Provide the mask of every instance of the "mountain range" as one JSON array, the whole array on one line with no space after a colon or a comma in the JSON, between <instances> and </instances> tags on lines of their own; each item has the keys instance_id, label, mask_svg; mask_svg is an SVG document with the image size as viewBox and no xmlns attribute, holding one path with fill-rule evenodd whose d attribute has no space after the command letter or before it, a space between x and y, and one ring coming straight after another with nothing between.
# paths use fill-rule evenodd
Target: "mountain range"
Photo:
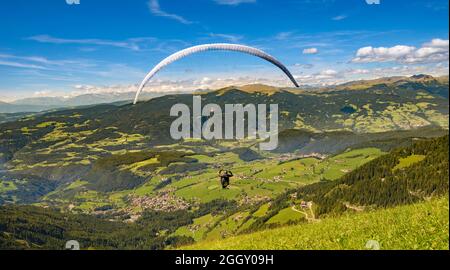
<instances>
[{"instance_id":1,"label":"mountain range","mask_svg":"<svg viewBox=\"0 0 450 270\"><path fill-rule=\"evenodd\" d=\"M85 94L66 97L34 97L19 99L12 102L0 102L0 113L12 113L35 112L40 112L50 110L92 105L108 103L117 103L130 102L135 96L136 92L113 92L111 93L105 93ZM181 93L183 92L159 92L155 93L149 92L145 92L139 97L143 100L146 100L164 95Z\"/></svg>"},{"instance_id":2,"label":"mountain range","mask_svg":"<svg viewBox=\"0 0 450 270\"><path fill-rule=\"evenodd\" d=\"M112 92L110 93L96 93L86 94L64 97L60 96L50 97L33 97L20 99L10 102L4 102L0 101L0 113L38 112L47 110L90 105L119 102L128 102L135 98L135 92ZM402 76L350 82L335 86L321 87L306 86L301 86L300 89L294 88L285 88L294 91L308 91L317 92L322 91L341 90L362 89L377 85L385 84L391 86L409 85L417 83L427 85L428 90L445 97L448 97L448 89L439 87L448 83L448 76L436 77L420 74L409 77L402 77ZM246 85L248 86L234 87L242 90L263 92L272 91L279 88L271 86L259 85ZM143 92L140 96L141 100L146 100L165 95L187 93L182 91L170 92ZM213 90L199 90L195 92L205 92Z\"/></svg>"},{"instance_id":3,"label":"mountain range","mask_svg":"<svg viewBox=\"0 0 450 270\"><path fill-rule=\"evenodd\" d=\"M177 103L183 103L192 109L193 94L180 93L151 98L133 105L130 100L113 103L81 106L31 113L4 114L4 122L0 124L0 206L1 248L58 248L65 239L79 237L80 228L87 226L93 230L83 238L83 246L95 248L173 248L181 245L221 240L235 235L235 243L240 243L240 235L291 225L315 226L316 221L332 218L339 224L343 215L426 202L420 209L441 206L443 196L448 196L448 77L435 78L425 75L410 76L348 83L344 85L313 90L275 87L264 85L231 86L216 90L196 92L203 104L279 104L279 145L275 151L259 151L255 140L211 140L197 139L173 140L169 132L171 123L176 117L170 116L170 108ZM436 235L424 247L443 247L445 235L435 233L445 226L445 214L434 218L440 223L428 235ZM231 170L235 174L228 189L221 189L218 176L219 169ZM418 230L409 232L411 248L418 242L421 234ZM384 212L389 219L410 207ZM342 239L355 242L358 236L350 234ZM405 220L400 228L412 224ZM380 228L389 226L383 223Z\"/></svg>"}]
</instances>

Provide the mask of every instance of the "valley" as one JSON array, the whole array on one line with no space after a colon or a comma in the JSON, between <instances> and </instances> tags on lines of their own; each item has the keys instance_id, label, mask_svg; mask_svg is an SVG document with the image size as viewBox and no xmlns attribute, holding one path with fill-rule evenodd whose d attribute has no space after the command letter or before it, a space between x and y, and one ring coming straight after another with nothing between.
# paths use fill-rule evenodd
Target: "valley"
<instances>
[{"instance_id":1,"label":"valley","mask_svg":"<svg viewBox=\"0 0 450 270\"><path fill-rule=\"evenodd\" d=\"M227 88L199 93L203 103L231 104L264 103L279 104L279 145L275 151L261 151L258 146L259 140L215 140L193 139L173 140L169 134L170 124L175 118L168 113L173 104L183 102L192 108L192 94L167 95L136 104L107 104L69 108L41 113L29 113L0 122L0 248L37 249L62 249L66 238L80 239L83 247L93 249L159 249L185 247L189 248L300 249L364 249L363 232L368 229L381 239L386 239L387 235L401 235L403 225L411 230L403 247L397 240L380 240L385 248L443 249L449 236L441 231L448 223L448 170L448 77L414 76L347 84L325 89L303 90L255 85ZM218 174L219 169L231 170L234 175L228 188L222 190ZM437 233L424 243L419 237L421 225ZM383 221L397 218L399 227L390 228ZM429 211L436 222L421 219ZM345 231L349 224L355 224L355 231ZM363 223L366 219L374 221L372 225ZM87 225L90 229L84 234L80 233ZM446 207L447 217L441 209ZM127 238L132 233L135 237Z\"/></svg>"}]
</instances>

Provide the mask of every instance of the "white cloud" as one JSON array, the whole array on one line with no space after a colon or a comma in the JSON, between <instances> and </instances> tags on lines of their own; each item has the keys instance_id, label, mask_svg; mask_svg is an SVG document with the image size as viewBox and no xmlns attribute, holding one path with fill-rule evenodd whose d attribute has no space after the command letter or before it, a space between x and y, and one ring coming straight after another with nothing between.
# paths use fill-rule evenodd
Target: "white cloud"
<instances>
[{"instance_id":1,"label":"white cloud","mask_svg":"<svg viewBox=\"0 0 450 270\"><path fill-rule=\"evenodd\" d=\"M158 0L149 0L148 5L150 10L153 15L163 17L169 18L184 24L192 24L193 22L188 20L181 16L180 15L168 13L162 10L161 9Z\"/></svg>"},{"instance_id":2,"label":"white cloud","mask_svg":"<svg viewBox=\"0 0 450 270\"><path fill-rule=\"evenodd\" d=\"M223 5L230 5L235 6L246 3L256 3L256 0L215 0L216 3Z\"/></svg>"},{"instance_id":3,"label":"white cloud","mask_svg":"<svg viewBox=\"0 0 450 270\"><path fill-rule=\"evenodd\" d=\"M5 66L21 68L36 69L46 69L44 66L32 64L16 62L15 61L1 60L0 58L0 66Z\"/></svg>"},{"instance_id":4,"label":"white cloud","mask_svg":"<svg viewBox=\"0 0 450 270\"><path fill-rule=\"evenodd\" d=\"M309 69L313 68L314 65L312 64L305 64L297 63L293 66L305 69Z\"/></svg>"},{"instance_id":5,"label":"white cloud","mask_svg":"<svg viewBox=\"0 0 450 270\"><path fill-rule=\"evenodd\" d=\"M93 64L86 61L80 60L67 60L69 59L61 60L51 60L47 58L40 56L21 56L9 54L0 54L0 59L7 59L14 60L19 66L23 65L25 67L30 65L30 68L43 69L50 69L51 66L58 66L71 65L83 67L83 68L93 66Z\"/></svg>"},{"instance_id":6,"label":"white cloud","mask_svg":"<svg viewBox=\"0 0 450 270\"><path fill-rule=\"evenodd\" d=\"M378 77L401 76L410 76L418 74L426 74L436 76L448 75L449 71L448 70L448 63L444 64L440 63L436 64L429 65L431 64L421 65L406 65L389 67L385 67L375 68L370 71L370 77Z\"/></svg>"},{"instance_id":7,"label":"white cloud","mask_svg":"<svg viewBox=\"0 0 450 270\"><path fill-rule=\"evenodd\" d=\"M76 79L74 73L87 73L99 67L98 63L94 61L85 59L51 59L41 56L26 56L7 54L0 54L0 65L5 66L19 68L23 69L23 73L26 70L30 72L34 70L34 74L26 74L26 78L42 77L45 76L49 79L54 80L66 80L69 78Z\"/></svg>"},{"instance_id":8,"label":"white cloud","mask_svg":"<svg viewBox=\"0 0 450 270\"><path fill-rule=\"evenodd\" d=\"M318 53L318 49L313 47L314 48L307 48L303 50L303 54L316 54Z\"/></svg>"},{"instance_id":9,"label":"white cloud","mask_svg":"<svg viewBox=\"0 0 450 270\"><path fill-rule=\"evenodd\" d=\"M320 71L310 74L295 75L296 80L301 84L314 85L330 85L340 83L346 80L343 72L337 71L333 69L324 69Z\"/></svg>"},{"instance_id":10,"label":"white cloud","mask_svg":"<svg viewBox=\"0 0 450 270\"><path fill-rule=\"evenodd\" d=\"M293 32L281 32L277 34L276 33L275 39L278 40L285 40L292 36L293 34Z\"/></svg>"},{"instance_id":11,"label":"white cloud","mask_svg":"<svg viewBox=\"0 0 450 270\"><path fill-rule=\"evenodd\" d=\"M107 46L128 49L134 51L152 51L171 52L177 49L181 46L185 47L190 44L184 40L174 39L164 39L164 40L153 37L135 37L117 41L94 38L71 39L55 37L48 35L39 35L37 36L28 37L27 39L43 43L58 44L75 44L86 46L78 48L85 52L91 52L97 50L97 46Z\"/></svg>"},{"instance_id":12,"label":"white cloud","mask_svg":"<svg viewBox=\"0 0 450 270\"><path fill-rule=\"evenodd\" d=\"M131 84L129 85L111 85L107 86L85 85L74 85L73 88L74 90L69 93L68 96L75 96L87 94L94 94L121 93L136 92L138 88L138 85Z\"/></svg>"},{"instance_id":13,"label":"white cloud","mask_svg":"<svg viewBox=\"0 0 450 270\"><path fill-rule=\"evenodd\" d=\"M425 43L424 46L429 47L437 47L448 48L449 46L449 40L445 40L437 38L436 39L432 39L431 42Z\"/></svg>"},{"instance_id":14,"label":"white cloud","mask_svg":"<svg viewBox=\"0 0 450 270\"><path fill-rule=\"evenodd\" d=\"M336 70L330 69L325 69L327 70L322 70L322 71L314 75L315 76L314 78L318 80L328 79L332 79L337 77L339 74Z\"/></svg>"},{"instance_id":15,"label":"white cloud","mask_svg":"<svg viewBox=\"0 0 450 270\"><path fill-rule=\"evenodd\" d=\"M345 15L340 15L333 17L332 20L336 21L340 21L345 19L348 17Z\"/></svg>"},{"instance_id":16,"label":"white cloud","mask_svg":"<svg viewBox=\"0 0 450 270\"><path fill-rule=\"evenodd\" d=\"M0 54L0 58L7 59L24 60L22 61L35 62L41 64L49 64L53 62L43 57L37 56L19 56L8 54Z\"/></svg>"},{"instance_id":17,"label":"white cloud","mask_svg":"<svg viewBox=\"0 0 450 270\"><path fill-rule=\"evenodd\" d=\"M48 97L52 95L54 93L50 90L43 90L39 91L35 91L33 94L34 97Z\"/></svg>"},{"instance_id":18,"label":"white cloud","mask_svg":"<svg viewBox=\"0 0 450 270\"><path fill-rule=\"evenodd\" d=\"M214 33L210 33L209 36L213 38L218 38L226 40L232 42L237 42L244 38L242 37L244 36L238 35L228 34Z\"/></svg>"},{"instance_id":19,"label":"white cloud","mask_svg":"<svg viewBox=\"0 0 450 270\"><path fill-rule=\"evenodd\" d=\"M156 79L149 82L144 88L144 92L154 92L158 93L171 92L190 92L198 90L205 90L210 89L214 90L233 85L236 86L257 83L286 86L290 86L289 81L284 78L279 79L273 78L257 78L249 76L244 76L240 77L234 76L225 76L221 77L211 76L207 76L197 79ZM136 92L138 88L138 84L132 84L128 85L109 85L105 86L93 85L73 85L73 91L70 92L69 96L75 96L85 94L125 93Z\"/></svg>"},{"instance_id":20,"label":"white cloud","mask_svg":"<svg viewBox=\"0 0 450 270\"><path fill-rule=\"evenodd\" d=\"M366 69L349 69L347 72L347 73L352 74L358 75L361 74L369 74L370 72L370 70Z\"/></svg>"},{"instance_id":21,"label":"white cloud","mask_svg":"<svg viewBox=\"0 0 450 270\"><path fill-rule=\"evenodd\" d=\"M430 40L430 42L423 44L421 48L417 48L412 46L400 45L389 47L375 47L369 46L358 49L355 56L352 60L352 62L357 63L383 62L394 61L401 63L413 64L414 63L429 63L444 62L449 60L449 40L437 39Z\"/></svg>"},{"instance_id":22,"label":"white cloud","mask_svg":"<svg viewBox=\"0 0 450 270\"><path fill-rule=\"evenodd\" d=\"M353 59L353 62L378 62L398 60L402 59L413 53L417 48L410 46L398 45L389 48L383 47L379 47L375 48L370 46L364 47L359 49L356 54L356 58Z\"/></svg>"},{"instance_id":23,"label":"white cloud","mask_svg":"<svg viewBox=\"0 0 450 270\"><path fill-rule=\"evenodd\" d=\"M97 39L70 39L58 38L47 35L38 35L27 38L31 40L43 43L62 44L73 44L88 45L92 45L109 46L129 49L132 50L139 50L139 46L135 42L129 41L116 41Z\"/></svg>"}]
</instances>

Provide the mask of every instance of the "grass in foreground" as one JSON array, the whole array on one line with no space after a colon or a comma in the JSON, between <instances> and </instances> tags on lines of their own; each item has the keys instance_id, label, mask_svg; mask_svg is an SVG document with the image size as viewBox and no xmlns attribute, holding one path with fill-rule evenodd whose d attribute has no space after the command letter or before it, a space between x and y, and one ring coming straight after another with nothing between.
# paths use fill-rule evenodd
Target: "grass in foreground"
<instances>
[{"instance_id":1,"label":"grass in foreground","mask_svg":"<svg viewBox=\"0 0 450 270\"><path fill-rule=\"evenodd\" d=\"M373 240L378 241L381 249L407 250L412 249L428 250L433 249L449 250L449 207L448 196L427 202L357 214L348 214L340 217L324 219L317 223L304 224L259 232L251 234L232 237L221 241L203 242L190 246L181 247L185 249L211 249L215 250L232 249L254 250L275 249L325 249L329 250L354 249L365 249L366 241Z\"/></svg>"}]
</instances>

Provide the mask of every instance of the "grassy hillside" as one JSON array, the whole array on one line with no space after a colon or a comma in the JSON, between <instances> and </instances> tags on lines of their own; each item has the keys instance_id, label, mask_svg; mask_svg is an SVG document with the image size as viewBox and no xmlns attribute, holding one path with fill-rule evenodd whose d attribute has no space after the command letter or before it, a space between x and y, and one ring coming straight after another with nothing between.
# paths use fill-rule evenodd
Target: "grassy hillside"
<instances>
[{"instance_id":1,"label":"grassy hillside","mask_svg":"<svg viewBox=\"0 0 450 270\"><path fill-rule=\"evenodd\" d=\"M190 246L182 247L186 249L250 249L254 250L273 249L355 249L361 250L366 249L365 244L370 240L378 241L381 249L418 249L422 250L435 249L449 250L449 209L448 196L427 202L357 214L350 214L335 218L324 219L317 223L305 224L263 231L247 235L241 235L218 241L206 241Z\"/></svg>"},{"instance_id":2,"label":"grassy hillside","mask_svg":"<svg viewBox=\"0 0 450 270\"><path fill-rule=\"evenodd\" d=\"M173 235L184 236L195 235L195 240L217 240L243 233L247 233L270 228L301 223L313 223L328 217L336 217L346 213L355 213L382 208L415 203L448 194L449 181L448 166L448 136L433 139L416 141L412 146L398 148L386 154L365 163L350 172L345 173L345 163L352 163L352 159L358 161L373 150L369 148L350 151L328 158L320 162L304 159L283 163L277 167L287 170L285 176L289 177L291 164L311 162L309 169L319 172L328 164L332 164L331 169L323 171L322 181L302 186L296 190L291 190L274 198L267 203L263 203L256 207L247 207L226 215L217 215L207 218L198 219L194 225L187 225L177 230ZM293 174L292 179L301 178L304 182L309 174ZM266 173L271 174L275 167L269 169Z\"/></svg>"},{"instance_id":3,"label":"grassy hillside","mask_svg":"<svg viewBox=\"0 0 450 270\"><path fill-rule=\"evenodd\" d=\"M300 188L297 194L297 198L314 202L316 215L324 215L343 212L349 209L362 209L375 206L388 206L411 203L448 193L449 185L449 162L448 157L449 135L439 138L415 141L411 146L396 149L389 153L363 165L345 175L337 181L322 183L318 183Z\"/></svg>"}]
</instances>

